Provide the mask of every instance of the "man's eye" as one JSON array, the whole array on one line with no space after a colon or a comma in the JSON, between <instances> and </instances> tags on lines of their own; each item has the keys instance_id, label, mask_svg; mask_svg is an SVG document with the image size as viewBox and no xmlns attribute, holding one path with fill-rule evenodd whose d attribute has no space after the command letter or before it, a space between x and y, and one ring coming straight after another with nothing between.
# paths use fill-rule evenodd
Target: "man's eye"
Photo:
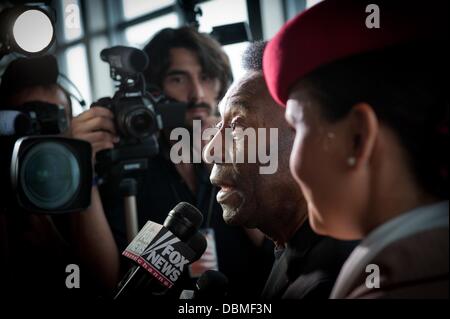
<instances>
[{"instance_id":1,"label":"man's eye","mask_svg":"<svg viewBox=\"0 0 450 319\"><path fill-rule=\"evenodd\" d=\"M211 77L205 74L201 76L201 80L204 82L211 81L212 79Z\"/></svg>"},{"instance_id":2,"label":"man's eye","mask_svg":"<svg viewBox=\"0 0 450 319\"><path fill-rule=\"evenodd\" d=\"M244 123L245 123L242 118L243 117L237 116L231 121L229 126L233 131L237 128L239 128L239 127L243 129L245 127Z\"/></svg>"},{"instance_id":3,"label":"man's eye","mask_svg":"<svg viewBox=\"0 0 450 319\"><path fill-rule=\"evenodd\" d=\"M170 77L169 80L169 82L179 84L183 82L183 77L177 76L173 76L175 77Z\"/></svg>"}]
</instances>

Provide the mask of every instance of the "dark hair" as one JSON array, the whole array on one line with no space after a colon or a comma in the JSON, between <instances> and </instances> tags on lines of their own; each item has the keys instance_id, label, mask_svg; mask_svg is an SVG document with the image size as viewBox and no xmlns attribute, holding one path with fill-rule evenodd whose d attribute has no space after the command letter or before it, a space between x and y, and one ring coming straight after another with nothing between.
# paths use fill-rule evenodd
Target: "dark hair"
<instances>
[{"instance_id":1,"label":"dark hair","mask_svg":"<svg viewBox=\"0 0 450 319\"><path fill-rule=\"evenodd\" d=\"M144 72L144 76L149 84L155 85L161 88L164 77L170 65L170 49L175 48L185 48L194 52L198 57L203 72L210 77L219 79L221 85L218 99L223 97L232 81L232 74L229 60L218 42L206 34L200 33L191 27L182 27L177 29L167 28L160 31L153 38L144 48L149 58L149 65Z\"/></svg>"},{"instance_id":2,"label":"dark hair","mask_svg":"<svg viewBox=\"0 0 450 319\"><path fill-rule=\"evenodd\" d=\"M37 87L42 87L46 89L51 89L55 87L59 88L66 96L69 104L70 114L72 118L72 112L71 95L67 89L58 83L59 69L56 58L52 55L44 55L44 56L28 58L17 58L9 63L1 77L0 90L0 108L8 107L7 103L12 98L25 90Z\"/></svg>"},{"instance_id":3,"label":"dark hair","mask_svg":"<svg viewBox=\"0 0 450 319\"><path fill-rule=\"evenodd\" d=\"M242 60L242 65L245 70L250 71L263 72L263 56L264 52L267 42L265 41L257 41L249 44L244 53Z\"/></svg>"},{"instance_id":4,"label":"dark hair","mask_svg":"<svg viewBox=\"0 0 450 319\"><path fill-rule=\"evenodd\" d=\"M447 56L432 45L422 44L403 45L338 61L320 68L304 78L302 83L313 100L317 101L323 115L329 122L337 121L346 115L357 102L365 102L371 105L380 121L391 128L395 132L409 156L410 166L419 184L428 192L441 198L448 198L448 126L449 100L445 89L444 72ZM443 58L438 57L441 53Z\"/></svg>"}]
</instances>

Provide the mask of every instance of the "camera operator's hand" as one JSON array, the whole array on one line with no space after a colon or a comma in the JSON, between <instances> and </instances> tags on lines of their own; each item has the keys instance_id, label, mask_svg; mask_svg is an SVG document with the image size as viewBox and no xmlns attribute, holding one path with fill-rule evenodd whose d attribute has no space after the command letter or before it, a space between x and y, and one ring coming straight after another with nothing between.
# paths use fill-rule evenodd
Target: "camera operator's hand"
<instances>
[{"instance_id":1,"label":"camera operator's hand","mask_svg":"<svg viewBox=\"0 0 450 319\"><path fill-rule=\"evenodd\" d=\"M71 124L70 131L71 137L85 140L89 142L93 149L93 155L95 159L96 152L107 149L113 148L115 143L119 142L119 138L116 134L113 118L113 113L108 109L104 107L93 105L91 108L73 119Z\"/></svg>"}]
</instances>

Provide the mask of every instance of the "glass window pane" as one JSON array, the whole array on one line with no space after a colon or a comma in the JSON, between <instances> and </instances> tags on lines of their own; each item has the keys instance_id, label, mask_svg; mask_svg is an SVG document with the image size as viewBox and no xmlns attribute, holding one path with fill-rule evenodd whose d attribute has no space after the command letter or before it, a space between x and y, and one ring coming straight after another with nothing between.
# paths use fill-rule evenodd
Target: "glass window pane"
<instances>
[{"instance_id":1,"label":"glass window pane","mask_svg":"<svg viewBox=\"0 0 450 319\"><path fill-rule=\"evenodd\" d=\"M317 4L323 0L307 0L306 3L306 8L309 8Z\"/></svg>"},{"instance_id":2,"label":"glass window pane","mask_svg":"<svg viewBox=\"0 0 450 319\"><path fill-rule=\"evenodd\" d=\"M93 81L92 92L93 100L97 100L100 98L108 96L112 96L114 92L114 87L113 82L110 77L110 71L108 63L105 62L100 59L100 52L104 49L109 46L107 36L99 36L92 39L90 43L91 45L91 51L92 71Z\"/></svg>"},{"instance_id":3,"label":"glass window pane","mask_svg":"<svg viewBox=\"0 0 450 319\"><path fill-rule=\"evenodd\" d=\"M87 7L86 9L87 15L86 17L88 20L91 31L95 32L96 31L102 30L106 28L106 16L105 12L104 5L105 2L96 0L97 1L87 1L85 2Z\"/></svg>"},{"instance_id":4,"label":"glass window pane","mask_svg":"<svg viewBox=\"0 0 450 319\"><path fill-rule=\"evenodd\" d=\"M128 20L148 13L174 4L175 0L122 0L124 18Z\"/></svg>"},{"instance_id":5,"label":"glass window pane","mask_svg":"<svg viewBox=\"0 0 450 319\"><path fill-rule=\"evenodd\" d=\"M75 40L83 36L83 30L82 25L80 5L78 0L62 0L62 7L64 19L63 23L64 27L64 37L65 41L70 41Z\"/></svg>"},{"instance_id":6,"label":"glass window pane","mask_svg":"<svg viewBox=\"0 0 450 319\"><path fill-rule=\"evenodd\" d=\"M129 46L142 47L159 31L164 28L170 27L175 28L179 26L179 20L177 14L171 13L133 26L126 29L125 32L125 38Z\"/></svg>"},{"instance_id":7,"label":"glass window pane","mask_svg":"<svg viewBox=\"0 0 450 319\"><path fill-rule=\"evenodd\" d=\"M216 26L240 22L248 22L247 4L245 0L211 0L198 5L201 7L203 15L199 19L200 26L198 31L209 33L211 32L213 27ZM230 60L234 81L238 80L244 73L242 66L242 56L249 42L243 42L224 46L223 48ZM230 11L233 14L223 14Z\"/></svg>"},{"instance_id":8,"label":"glass window pane","mask_svg":"<svg viewBox=\"0 0 450 319\"><path fill-rule=\"evenodd\" d=\"M88 107L92 101L91 96L89 75L86 52L84 45L80 44L68 48L65 53L66 64L67 68L67 77L77 86L81 93ZM73 111L74 115L78 114L82 111L81 107L74 103L74 107Z\"/></svg>"},{"instance_id":9,"label":"glass window pane","mask_svg":"<svg viewBox=\"0 0 450 319\"><path fill-rule=\"evenodd\" d=\"M212 31L212 27L215 26L229 24L239 22L248 22L247 6L245 0L213 0L205 2L199 5L202 11L203 15L199 19L200 26L199 31L208 33Z\"/></svg>"},{"instance_id":10,"label":"glass window pane","mask_svg":"<svg viewBox=\"0 0 450 319\"><path fill-rule=\"evenodd\" d=\"M238 43L224 46L223 48L230 60L230 62L233 74L233 81L235 82L241 78L245 72L245 71L242 66L242 61L243 55L249 43L250 42L240 42L242 43Z\"/></svg>"}]
</instances>

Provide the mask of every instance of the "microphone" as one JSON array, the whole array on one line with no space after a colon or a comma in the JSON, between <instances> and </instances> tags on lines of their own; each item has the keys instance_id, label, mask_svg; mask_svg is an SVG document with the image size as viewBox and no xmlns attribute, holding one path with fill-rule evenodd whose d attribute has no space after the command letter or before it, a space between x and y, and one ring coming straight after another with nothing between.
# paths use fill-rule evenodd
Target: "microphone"
<instances>
[{"instance_id":1,"label":"microphone","mask_svg":"<svg viewBox=\"0 0 450 319\"><path fill-rule=\"evenodd\" d=\"M149 220L125 250L122 255L136 262L137 266L133 267L119 284L117 293L114 295L114 299L121 299L133 297L140 297L144 295L161 296L167 295L171 289L182 275L187 265L199 259L206 249L206 240L198 230L203 220L202 214L192 205L183 202L176 205L174 209L170 211L162 226Z\"/></svg>"},{"instance_id":2,"label":"microphone","mask_svg":"<svg viewBox=\"0 0 450 319\"><path fill-rule=\"evenodd\" d=\"M195 290L183 290L180 296L180 299L191 299L207 301L218 301L223 299L227 296L228 292L228 278L222 273L218 271L212 270L208 270L201 275L197 281L195 286Z\"/></svg>"},{"instance_id":3,"label":"microphone","mask_svg":"<svg viewBox=\"0 0 450 319\"><path fill-rule=\"evenodd\" d=\"M13 110L7 110L3 111L0 111L0 136L26 135L31 129L32 123L29 117L25 114L21 112Z\"/></svg>"}]
</instances>

